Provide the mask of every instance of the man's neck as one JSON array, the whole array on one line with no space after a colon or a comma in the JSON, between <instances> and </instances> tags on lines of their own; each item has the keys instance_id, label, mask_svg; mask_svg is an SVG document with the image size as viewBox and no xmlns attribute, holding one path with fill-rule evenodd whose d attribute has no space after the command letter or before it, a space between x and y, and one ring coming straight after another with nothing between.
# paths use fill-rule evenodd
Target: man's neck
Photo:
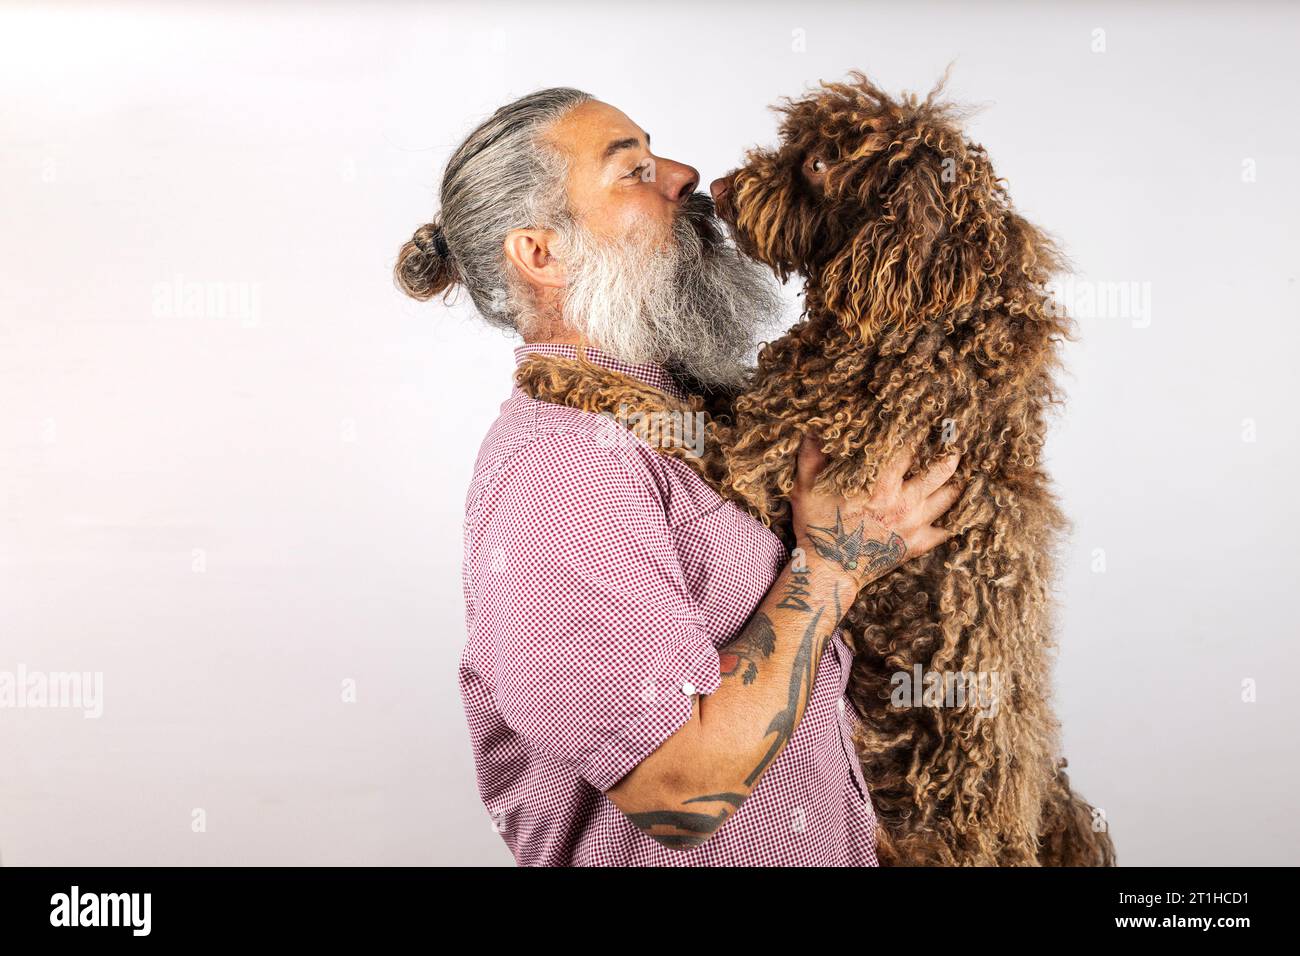
<instances>
[{"instance_id":1,"label":"man's neck","mask_svg":"<svg viewBox=\"0 0 1300 956\"><path fill-rule=\"evenodd\" d=\"M523 336L524 343L528 345L539 344L563 344L577 346L585 344L582 336L559 317L556 316L548 319L535 319L529 324L529 332Z\"/></svg>"},{"instance_id":2,"label":"man's neck","mask_svg":"<svg viewBox=\"0 0 1300 956\"><path fill-rule=\"evenodd\" d=\"M543 344L563 344L577 346L585 344L581 336L575 332L569 331L561 331L554 333L541 333L533 335L524 335L523 342L528 345Z\"/></svg>"}]
</instances>

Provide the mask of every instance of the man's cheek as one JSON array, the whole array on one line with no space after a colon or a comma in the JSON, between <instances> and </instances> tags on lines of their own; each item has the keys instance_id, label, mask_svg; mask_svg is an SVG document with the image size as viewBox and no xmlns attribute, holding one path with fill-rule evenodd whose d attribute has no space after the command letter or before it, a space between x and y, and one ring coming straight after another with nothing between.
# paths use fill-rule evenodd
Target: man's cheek
<instances>
[{"instance_id":1,"label":"man's cheek","mask_svg":"<svg viewBox=\"0 0 1300 956\"><path fill-rule=\"evenodd\" d=\"M647 237L667 238L671 233L674 216L670 208L657 201L653 202L641 197L629 197L626 201L620 204L616 210L612 210L608 222L619 238L643 240Z\"/></svg>"}]
</instances>

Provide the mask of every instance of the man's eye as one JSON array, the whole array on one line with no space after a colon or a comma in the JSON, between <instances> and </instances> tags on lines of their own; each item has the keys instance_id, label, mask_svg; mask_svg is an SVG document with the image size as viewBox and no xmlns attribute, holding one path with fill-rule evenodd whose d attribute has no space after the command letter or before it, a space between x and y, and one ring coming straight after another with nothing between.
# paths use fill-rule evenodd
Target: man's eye
<instances>
[{"instance_id":1,"label":"man's eye","mask_svg":"<svg viewBox=\"0 0 1300 956\"><path fill-rule=\"evenodd\" d=\"M632 170L628 172L624 178L640 178L642 175L645 168L645 163L638 163Z\"/></svg>"}]
</instances>

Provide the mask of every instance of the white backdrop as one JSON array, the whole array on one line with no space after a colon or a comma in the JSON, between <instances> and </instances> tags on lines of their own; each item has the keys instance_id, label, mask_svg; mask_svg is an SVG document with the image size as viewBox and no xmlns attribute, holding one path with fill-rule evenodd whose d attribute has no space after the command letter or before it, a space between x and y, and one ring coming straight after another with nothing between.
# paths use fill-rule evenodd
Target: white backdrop
<instances>
[{"instance_id":1,"label":"white backdrop","mask_svg":"<svg viewBox=\"0 0 1300 956\"><path fill-rule=\"evenodd\" d=\"M1060 236L1074 258L1081 340L1069 348L1069 402L1050 447L1050 463L1075 528L1062 572L1058 700L1075 785L1107 813L1122 863L1298 863L1296 711L1285 698L1297 665L1296 565L1298 161L1294 6L774 4L440 4L3 6L0 23L0 671L102 673L102 715L33 706L0 708L0 862L20 864L503 864L511 861L477 799L455 672L465 630L459 573L461 508L476 449L510 384L511 341L478 325L467 310L404 300L388 278L399 244L433 212L436 176L457 139L499 103L543 85L578 85L624 110L654 136L657 153L694 164L708 181L774 133L768 103L860 66L890 89L926 89L953 59L952 94L988 107L971 122L1024 212Z\"/></svg>"}]
</instances>

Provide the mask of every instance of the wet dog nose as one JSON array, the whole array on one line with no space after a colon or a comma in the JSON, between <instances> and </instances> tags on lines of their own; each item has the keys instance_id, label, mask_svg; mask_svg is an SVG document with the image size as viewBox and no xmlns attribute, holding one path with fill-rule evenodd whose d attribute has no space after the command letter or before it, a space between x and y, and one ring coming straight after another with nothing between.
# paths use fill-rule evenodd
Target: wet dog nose
<instances>
[{"instance_id":1,"label":"wet dog nose","mask_svg":"<svg viewBox=\"0 0 1300 956\"><path fill-rule=\"evenodd\" d=\"M714 180L711 184L710 189L715 204L723 202L724 198L730 189L730 176L725 176Z\"/></svg>"}]
</instances>

